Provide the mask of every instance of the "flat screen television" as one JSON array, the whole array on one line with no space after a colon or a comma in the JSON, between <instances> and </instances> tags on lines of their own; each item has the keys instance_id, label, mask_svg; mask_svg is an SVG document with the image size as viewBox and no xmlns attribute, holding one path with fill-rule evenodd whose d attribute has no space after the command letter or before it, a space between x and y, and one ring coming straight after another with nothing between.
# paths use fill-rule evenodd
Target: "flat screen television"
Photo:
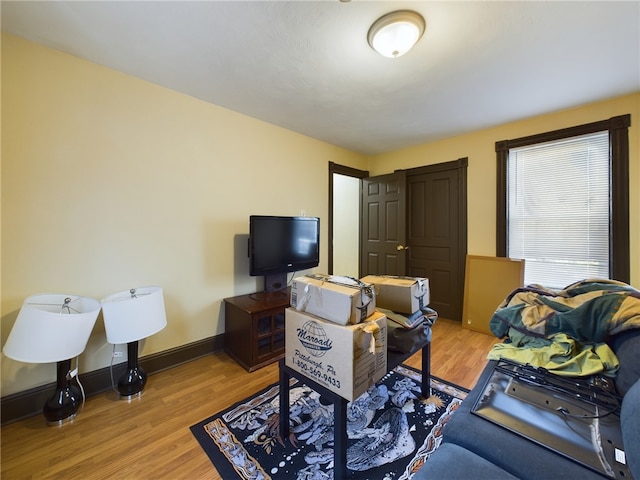
<instances>
[{"instance_id":1,"label":"flat screen television","mask_svg":"<svg viewBox=\"0 0 640 480\"><path fill-rule=\"evenodd\" d=\"M252 215L250 219L249 250L250 276L265 276L265 291L273 291L286 287L287 281L287 273L312 268L319 265L319 247L320 223L319 218L313 217L274 216Z\"/></svg>"}]
</instances>

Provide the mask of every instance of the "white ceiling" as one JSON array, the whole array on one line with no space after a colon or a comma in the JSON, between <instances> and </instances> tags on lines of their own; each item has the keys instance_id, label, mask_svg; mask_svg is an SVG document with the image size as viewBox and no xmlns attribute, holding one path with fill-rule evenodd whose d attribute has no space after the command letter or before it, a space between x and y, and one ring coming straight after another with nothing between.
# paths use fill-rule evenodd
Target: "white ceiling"
<instances>
[{"instance_id":1,"label":"white ceiling","mask_svg":"<svg viewBox=\"0 0 640 480\"><path fill-rule=\"evenodd\" d=\"M640 90L640 1L578 1L562 2L524 1L447 1L441 2L336 0L276 2L272 1L119 1L99 2L79 1L1 1L2 29L30 40L256 118L363 154L376 154ZM420 12L427 21L427 29L417 47L399 59L383 58L369 47L366 36L371 23L384 14L404 7Z\"/></svg>"}]
</instances>

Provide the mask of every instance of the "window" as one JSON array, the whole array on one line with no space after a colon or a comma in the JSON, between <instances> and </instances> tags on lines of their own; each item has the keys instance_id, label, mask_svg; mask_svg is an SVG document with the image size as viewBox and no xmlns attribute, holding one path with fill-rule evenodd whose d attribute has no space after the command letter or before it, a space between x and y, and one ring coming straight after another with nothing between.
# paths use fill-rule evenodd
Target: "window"
<instances>
[{"instance_id":1,"label":"window","mask_svg":"<svg viewBox=\"0 0 640 480\"><path fill-rule=\"evenodd\" d=\"M497 255L525 259L525 284L537 283L554 288L561 288L573 282L587 278L612 278L629 283L628 128L631 116L627 115L607 120L518 139L496 142L498 169Z\"/></svg>"}]
</instances>

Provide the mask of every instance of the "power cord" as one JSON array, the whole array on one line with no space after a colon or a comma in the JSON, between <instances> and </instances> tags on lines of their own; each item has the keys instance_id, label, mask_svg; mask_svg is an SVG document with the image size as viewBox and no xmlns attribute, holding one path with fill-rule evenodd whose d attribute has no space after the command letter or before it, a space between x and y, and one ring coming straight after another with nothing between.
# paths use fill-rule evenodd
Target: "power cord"
<instances>
[{"instance_id":1,"label":"power cord","mask_svg":"<svg viewBox=\"0 0 640 480\"><path fill-rule=\"evenodd\" d=\"M592 415L584 414L573 414L566 408L562 406L554 409L566 417L584 419L597 419L606 417L614 413L618 410L618 407L609 410L602 414L596 414ZM597 404L595 407L597 411Z\"/></svg>"},{"instance_id":2,"label":"power cord","mask_svg":"<svg viewBox=\"0 0 640 480\"><path fill-rule=\"evenodd\" d=\"M80 409L84 408L86 397L85 391L79 377L79 371L78 367L79 361L79 357L75 357L75 369L68 371L66 376L68 381L70 381L75 378L77 384L80 389L82 398L82 403Z\"/></svg>"},{"instance_id":3,"label":"power cord","mask_svg":"<svg viewBox=\"0 0 640 480\"><path fill-rule=\"evenodd\" d=\"M110 367L110 374L112 390L117 393L119 394L115 384L113 369L114 369L114 362L116 350L116 344L113 344L112 351Z\"/></svg>"}]
</instances>

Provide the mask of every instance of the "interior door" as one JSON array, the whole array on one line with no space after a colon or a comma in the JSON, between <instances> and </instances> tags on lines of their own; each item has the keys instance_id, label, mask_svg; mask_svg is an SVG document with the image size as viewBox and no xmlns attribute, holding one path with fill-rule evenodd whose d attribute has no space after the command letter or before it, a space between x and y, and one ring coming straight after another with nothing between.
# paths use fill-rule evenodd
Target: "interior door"
<instances>
[{"instance_id":1,"label":"interior door","mask_svg":"<svg viewBox=\"0 0 640 480\"><path fill-rule=\"evenodd\" d=\"M369 274L381 274L423 276L430 279L431 297L430 305L444 318L461 321L464 289L464 268L467 249L467 213L466 174L469 159L462 158L454 161L421 167L382 176L366 178L366 175L352 175L362 178L360 253L360 277ZM330 196L330 215L333 210L332 196ZM330 239L332 239L332 228L330 224Z\"/></svg>"},{"instance_id":2,"label":"interior door","mask_svg":"<svg viewBox=\"0 0 640 480\"><path fill-rule=\"evenodd\" d=\"M464 284L464 262L467 247L466 190L466 172L467 158L456 161L410 170L407 177L408 203L408 216L407 241L409 246L407 264L408 275L430 278L430 306L443 318L461 321L462 315Z\"/></svg>"},{"instance_id":3,"label":"interior door","mask_svg":"<svg viewBox=\"0 0 640 480\"><path fill-rule=\"evenodd\" d=\"M360 277L371 274L406 275L406 173L402 170L394 173L380 176L363 178L362 194L360 266Z\"/></svg>"}]
</instances>

